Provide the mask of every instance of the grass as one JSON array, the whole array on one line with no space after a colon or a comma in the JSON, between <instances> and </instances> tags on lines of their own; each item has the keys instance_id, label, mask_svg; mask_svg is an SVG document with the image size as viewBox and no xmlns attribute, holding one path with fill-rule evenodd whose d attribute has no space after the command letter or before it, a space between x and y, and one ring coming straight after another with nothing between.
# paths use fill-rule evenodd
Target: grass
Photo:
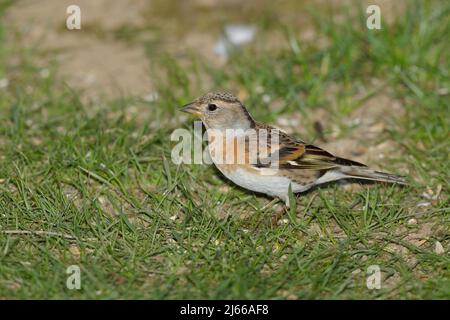
<instances>
[{"instance_id":1,"label":"grass","mask_svg":"<svg viewBox=\"0 0 450 320\"><path fill-rule=\"evenodd\" d=\"M160 98L151 104L133 96L89 106L80 102L80 93L58 83L53 76L42 77L27 53L0 51L2 73L11 83L0 95L0 266L0 298L35 298L240 299L400 299L450 298L449 217L448 177L449 171L449 58L450 7L442 2L415 2L391 25L383 25L382 30L370 31L365 28L364 13L342 24L324 15L316 17L315 31L326 39L326 45L300 41L288 27L283 28L287 46L264 52L264 43L233 56L224 67L218 68L194 57L186 67L169 55L160 60L166 72L158 90ZM301 113L309 138L317 137L309 114L324 108L341 130L336 139L344 138L356 130L344 120L381 91L403 106L403 115L386 114L388 126L375 138L366 138L365 145L376 145L383 141L392 141L399 149L382 160L380 166L392 172L407 171L412 183L408 188L379 184L352 189L336 184L317 189L297 198L297 212L289 212L279 226L270 226L271 209L260 210L269 200L238 188L225 181L212 166L190 165L175 166L170 159L170 132L179 127L192 128L191 121L178 115L177 108L212 87L239 89L250 111L258 120L274 123L277 118ZM382 289L367 290L366 271L370 265L379 265L383 276ZM81 267L81 290L66 289L67 267L75 264ZM435 191L441 187L441 195L423 210L416 205L424 200L421 194L428 189ZM19 67L9 69L5 61L12 53L23 57ZM44 231L57 234L6 234L6 230ZM448 251L444 255L434 252L436 240ZM279 107L269 112L264 93ZM380 79L386 83L381 89L372 85L372 79ZM329 93L333 85L338 87L334 94ZM407 224L414 217L418 224ZM6 32L3 24L0 35Z\"/></svg>"}]
</instances>

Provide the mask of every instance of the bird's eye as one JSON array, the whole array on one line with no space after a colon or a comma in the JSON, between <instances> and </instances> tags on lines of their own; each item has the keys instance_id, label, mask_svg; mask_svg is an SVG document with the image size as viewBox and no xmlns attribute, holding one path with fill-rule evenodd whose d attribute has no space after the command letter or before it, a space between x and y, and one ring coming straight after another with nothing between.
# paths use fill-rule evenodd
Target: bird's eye
<instances>
[{"instance_id":1,"label":"bird's eye","mask_svg":"<svg viewBox=\"0 0 450 320\"><path fill-rule=\"evenodd\" d=\"M209 112L210 111L214 111L218 108L216 104L209 104L208 107Z\"/></svg>"}]
</instances>

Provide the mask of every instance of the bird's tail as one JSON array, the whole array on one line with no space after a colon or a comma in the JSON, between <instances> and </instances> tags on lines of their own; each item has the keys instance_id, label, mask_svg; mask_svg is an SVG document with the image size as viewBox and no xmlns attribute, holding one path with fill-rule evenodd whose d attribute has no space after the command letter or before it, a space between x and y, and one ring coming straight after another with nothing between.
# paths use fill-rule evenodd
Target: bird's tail
<instances>
[{"instance_id":1,"label":"bird's tail","mask_svg":"<svg viewBox=\"0 0 450 320\"><path fill-rule=\"evenodd\" d=\"M359 179L376 181L392 183L396 183L404 185L408 184L405 178L395 175L377 171L370 169L366 167L354 166L342 166L337 169L347 177Z\"/></svg>"}]
</instances>

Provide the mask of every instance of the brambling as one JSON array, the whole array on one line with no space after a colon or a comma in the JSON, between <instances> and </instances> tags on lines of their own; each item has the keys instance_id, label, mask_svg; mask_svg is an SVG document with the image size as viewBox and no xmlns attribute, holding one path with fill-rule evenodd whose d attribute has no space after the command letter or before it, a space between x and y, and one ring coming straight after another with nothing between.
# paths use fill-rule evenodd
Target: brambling
<instances>
[{"instance_id":1,"label":"brambling","mask_svg":"<svg viewBox=\"0 0 450 320\"><path fill-rule=\"evenodd\" d=\"M294 193L300 193L318 185L347 178L369 180L402 184L406 184L405 179L398 176L373 170L358 162L335 156L320 148L297 139L275 128L255 121L238 98L229 93L211 92L184 106L182 111L190 113L199 117L207 130L209 147L215 143L220 133L224 136L230 137L225 131L232 132L231 136L235 145L223 142L223 152L226 159L231 152L235 155L231 158L236 160L236 150L244 150L243 161L226 162L222 157L212 154L212 159L214 163L224 176L243 188L285 201L287 207L289 207L289 188ZM259 146L267 147L268 151L263 154L259 148L256 152L255 161L251 161L250 137L256 133ZM261 131L268 132L266 141L262 141L259 135ZM273 131L278 135L277 145L272 142ZM241 149L235 144L245 144ZM272 161L267 161L268 157Z\"/></svg>"}]
</instances>

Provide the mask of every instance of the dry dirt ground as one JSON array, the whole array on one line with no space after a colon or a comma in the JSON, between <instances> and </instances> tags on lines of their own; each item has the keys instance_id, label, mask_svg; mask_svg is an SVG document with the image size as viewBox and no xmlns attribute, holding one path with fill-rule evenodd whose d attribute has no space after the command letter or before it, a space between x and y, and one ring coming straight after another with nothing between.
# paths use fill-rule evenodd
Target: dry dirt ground
<instances>
[{"instance_id":1,"label":"dry dirt ground","mask_svg":"<svg viewBox=\"0 0 450 320\"><path fill-rule=\"evenodd\" d=\"M129 46L113 39L106 38L101 39L92 31L85 31L89 25L95 25L106 32L111 31L123 24L141 24L140 13L146 6L146 1L133 1L129 2L100 0L92 1L82 0L77 2L81 9L82 30L70 30L65 29L66 13L66 8L75 2L66 0L54 0L32 1L18 1L8 9L6 19L8 26L18 32L13 40L17 46L29 48L37 47L39 50L54 53L49 57L44 55L44 58L56 61L58 77L72 87L84 90L84 94L90 97L97 97L102 95L133 94L144 94L151 90L150 74L148 70L148 64L143 48L138 46Z\"/></svg>"}]
</instances>

